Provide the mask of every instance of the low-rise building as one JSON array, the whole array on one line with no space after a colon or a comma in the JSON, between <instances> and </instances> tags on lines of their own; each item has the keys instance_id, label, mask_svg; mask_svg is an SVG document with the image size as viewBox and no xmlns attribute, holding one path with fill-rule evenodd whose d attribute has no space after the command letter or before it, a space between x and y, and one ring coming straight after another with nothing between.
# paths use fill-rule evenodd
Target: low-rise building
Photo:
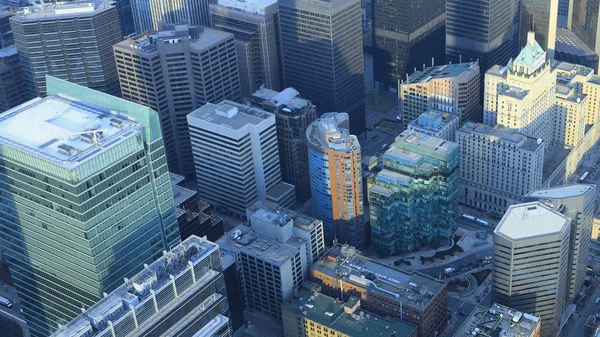
<instances>
[{"instance_id":1,"label":"low-rise building","mask_svg":"<svg viewBox=\"0 0 600 337\"><path fill-rule=\"evenodd\" d=\"M318 262L310 268L311 281L321 286L322 293L335 298L344 299L354 296L360 299L360 308L380 316L397 318L417 326L419 337L428 337L441 333L447 322L447 290L446 283L417 272L408 272L385 265L363 256L353 247L345 245L336 245Z\"/></svg>"},{"instance_id":2,"label":"low-rise building","mask_svg":"<svg viewBox=\"0 0 600 337\"><path fill-rule=\"evenodd\" d=\"M285 337L326 337L330 336L349 337L417 337L417 330L415 326L399 319L379 316L360 309L361 300L353 296L349 297L345 302L320 293L321 287L308 281L301 290L291 299L282 304L282 314Z\"/></svg>"},{"instance_id":3,"label":"low-rise building","mask_svg":"<svg viewBox=\"0 0 600 337\"><path fill-rule=\"evenodd\" d=\"M541 319L537 316L515 310L496 303L489 308L478 305L466 319L453 337L508 337L512 336L525 337L540 337L540 333Z\"/></svg>"},{"instance_id":4,"label":"low-rise building","mask_svg":"<svg viewBox=\"0 0 600 337\"><path fill-rule=\"evenodd\" d=\"M409 122L408 129L454 142L456 138L456 131L459 126L459 118L455 115L449 113L436 110L430 110L420 115L415 121Z\"/></svg>"}]
</instances>

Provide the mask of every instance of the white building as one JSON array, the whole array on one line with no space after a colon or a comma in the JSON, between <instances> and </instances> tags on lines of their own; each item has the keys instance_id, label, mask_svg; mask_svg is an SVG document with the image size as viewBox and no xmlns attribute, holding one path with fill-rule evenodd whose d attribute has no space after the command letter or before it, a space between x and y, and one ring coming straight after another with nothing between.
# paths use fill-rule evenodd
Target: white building
<instances>
[{"instance_id":1,"label":"white building","mask_svg":"<svg viewBox=\"0 0 600 337\"><path fill-rule=\"evenodd\" d=\"M262 209L256 209L256 211L249 210L250 227L243 225L237 226L234 230L217 241L222 250L236 254L237 268L246 308L266 314L277 319L281 319L281 304L292 297L308 278L308 269L313 260L308 260L309 245L307 241L295 235L293 219L284 214L277 213Z\"/></svg>"},{"instance_id":2,"label":"white building","mask_svg":"<svg viewBox=\"0 0 600 337\"><path fill-rule=\"evenodd\" d=\"M533 202L511 206L506 213L494 231L493 287L492 291L493 301L520 311L541 317L542 327L542 336L549 332L558 321L566 306L568 293L567 289L568 273L570 230L571 219L564 215L539 202Z\"/></svg>"},{"instance_id":3,"label":"white building","mask_svg":"<svg viewBox=\"0 0 600 337\"><path fill-rule=\"evenodd\" d=\"M521 133L517 129L498 127L491 127L487 125L467 122L457 132L457 142L460 148L461 163L460 168L459 195L459 203L465 204L501 216L510 205L521 202L526 194L542 187L543 178L544 150L543 141L528 137Z\"/></svg>"},{"instance_id":4,"label":"white building","mask_svg":"<svg viewBox=\"0 0 600 337\"><path fill-rule=\"evenodd\" d=\"M227 208L229 212L242 216L246 216L246 209L258 201L271 201L287 208L293 208L295 201L294 186L283 182L281 178L274 115L265 111L242 104L224 100L217 104L209 103L191 113L187 116L200 198L215 206Z\"/></svg>"}]
</instances>

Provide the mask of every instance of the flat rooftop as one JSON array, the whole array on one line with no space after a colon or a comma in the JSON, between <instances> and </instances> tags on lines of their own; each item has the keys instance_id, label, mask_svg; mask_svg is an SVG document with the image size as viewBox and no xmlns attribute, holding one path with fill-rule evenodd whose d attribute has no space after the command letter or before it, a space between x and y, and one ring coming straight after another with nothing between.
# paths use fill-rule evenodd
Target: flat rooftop
<instances>
[{"instance_id":1,"label":"flat rooftop","mask_svg":"<svg viewBox=\"0 0 600 337\"><path fill-rule=\"evenodd\" d=\"M473 311L470 316L465 319L463 324L455 334L454 337L478 337L501 336L520 336L529 337L540 323L540 318L527 313L523 313L513 309L494 303L490 309L482 306L477 306Z\"/></svg>"},{"instance_id":2,"label":"flat rooftop","mask_svg":"<svg viewBox=\"0 0 600 337\"><path fill-rule=\"evenodd\" d=\"M310 282L306 282L303 288L291 299L282 304L283 309L301 316L318 324L341 333L348 336L373 337L406 337L411 335L417 327L413 325L405 322L398 319L386 318L355 308L358 299L354 297L350 297L346 303L337 300L317 292L318 286Z\"/></svg>"},{"instance_id":3,"label":"flat rooftop","mask_svg":"<svg viewBox=\"0 0 600 337\"><path fill-rule=\"evenodd\" d=\"M189 120L189 118L197 119L203 122L225 127L229 129L239 130L248 125L258 125L274 115L261 109L227 100L224 100L216 104L208 103L187 115Z\"/></svg>"},{"instance_id":4,"label":"flat rooftop","mask_svg":"<svg viewBox=\"0 0 600 337\"><path fill-rule=\"evenodd\" d=\"M454 151L458 151L458 144L447 140L415 131L410 130L406 130L399 135L395 139L394 145L402 146L402 142L403 143L411 144L415 146L443 154L448 154ZM395 148L393 146L389 148Z\"/></svg>"},{"instance_id":5,"label":"flat rooftop","mask_svg":"<svg viewBox=\"0 0 600 337\"><path fill-rule=\"evenodd\" d=\"M232 252L241 252L245 254L270 263L276 266L280 266L293 257L298 252L300 248L306 241L294 236L286 242L281 242L271 238L254 232L250 227L243 225L239 225L227 234L221 237L216 243L223 249ZM239 230L240 236L235 240L231 234Z\"/></svg>"},{"instance_id":6,"label":"flat rooftop","mask_svg":"<svg viewBox=\"0 0 600 337\"><path fill-rule=\"evenodd\" d=\"M300 93L293 88L289 87L280 92L266 88L262 88L253 93L252 96L258 98L268 101L275 106L279 107L284 106L295 109L300 109L304 108L309 105L311 101L306 99L300 98ZM282 110L284 112L286 111Z\"/></svg>"},{"instance_id":7,"label":"flat rooftop","mask_svg":"<svg viewBox=\"0 0 600 337\"><path fill-rule=\"evenodd\" d=\"M488 125L484 124L469 122L465 122L458 130L459 132L470 133L474 133L493 138L500 139L507 142L515 143L515 146L519 147L525 150L534 151L543 146L543 143L538 144L537 140L520 133L518 129L511 128L507 128L500 126L492 127Z\"/></svg>"},{"instance_id":8,"label":"flat rooftop","mask_svg":"<svg viewBox=\"0 0 600 337\"><path fill-rule=\"evenodd\" d=\"M527 195L527 197L541 198L548 199L562 199L571 197L582 196L586 194L590 191L596 187L594 185L584 184L571 184L573 185L561 186L537 190L532 192Z\"/></svg>"},{"instance_id":9,"label":"flat rooftop","mask_svg":"<svg viewBox=\"0 0 600 337\"><path fill-rule=\"evenodd\" d=\"M229 39L233 38L233 34L206 27L189 26L186 24L177 24L175 25L167 25L164 29L157 31L147 31L119 42L114 46L119 49L123 49L138 53L148 54L157 53L158 50L157 43L161 41L168 41L174 39L184 39L190 41L190 48L198 51L202 51L222 42Z\"/></svg>"},{"instance_id":10,"label":"flat rooftop","mask_svg":"<svg viewBox=\"0 0 600 337\"><path fill-rule=\"evenodd\" d=\"M108 0L88 0L86 1L69 1L50 3L36 4L32 6L23 7L18 10L13 17L13 20L24 21L49 20L52 19L66 19L71 18L91 16L110 9L115 8L114 1Z\"/></svg>"},{"instance_id":11,"label":"flat rooftop","mask_svg":"<svg viewBox=\"0 0 600 337\"><path fill-rule=\"evenodd\" d=\"M53 95L42 98L36 98L5 112L0 115L0 144L7 146L68 169L72 169L120 143L141 133L143 129L141 125L116 112L74 100L62 95Z\"/></svg>"},{"instance_id":12,"label":"flat rooftop","mask_svg":"<svg viewBox=\"0 0 600 337\"><path fill-rule=\"evenodd\" d=\"M466 73L474 70L479 72L479 67L477 62L470 62L468 63L460 63L429 67L424 70L418 71L409 76L407 84L416 83L421 83L428 82L435 79L458 77Z\"/></svg>"},{"instance_id":13,"label":"flat rooftop","mask_svg":"<svg viewBox=\"0 0 600 337\"><path fill-rule=\"evenodd\" d=\"M502 91L497 94L500 96L505 96L513 98L520 100L523 100L529 93L529 91L518 87L513 86L509 86L509 87Z\"/></svg>"},{"instance_id":14,"label":"flat rooftop","mask_svg":"<svg viewBox=\"0 0 600 337\"><path fill-rule=\"evenodd\" d=\"M294 220L294 226L298 227L302 227L307 230L311 229L321 221L307 215L288 209L277 204L272 202L267 201L263 202L258 201L252 206L248 210L252 212L259 210L263 210L267 212L275 213L287 216Z\"/></svg>"},{"instance_id":15,"label":"flat rooftop","mask_svg":"<svg viewBox=\"0 0 600 337\"><path fill-rule=\"evenodd\" d=\"M565 53L570 55L579 56L596 56L595 52L591 49L582 41L570 30L566 28L557 27L556 34L556 43L555 48L556 52L561 53Z\"/></svg>"},{"instance_id":16,"label":"flat rooftop","mask_svg":"<svg viewBox=\"0 0 600 337\"><path fill-rule=\"evenodd\" d=\"M541 236L562 232L564 228L570 224L570 219L564 215L553 210L549 207L539 202L531 202L510 206L497 226L494 232L504 236L508 239L512 240L527 239L532 237Z\"/></svg>"},{"instance_id":17,"label":"flat rooftop","mask_svg":"<svg viewBox=\"0 0 600 337\"><path fill-rule=\"evenodd\" d=\"M172 185L172 189L174 201L174 203L176 207L180 207L185 201L193 197L197 192L178 185Z\"/></svg>"},{"instance_id":18,"label":"flat rooftop","mask_svg":"<svg viewBox=\"0 0 600 337\"><path fill-rule=\"evenodd\" d=\"M340 278L345 282L350 282L389 298L395 302L400 302L421 310L425 310L445 287L446 283L414 271L409 272L379 263L361 255L352 247L336 245L320 260L310 268L336 278Z\"/></svg>"},{"instance_id":19,"label":"flat rooftop","mask_svg":"<svg viewBox=\"0 0 600 337\"><path fill-rule=\"evenodd\" d=\"M278 7L278 0L217 0L217 5L220 6L234 9L248 13L253 14L263 15L268 14L272 11L276 11Z\"/></svg>"}]
</instances>

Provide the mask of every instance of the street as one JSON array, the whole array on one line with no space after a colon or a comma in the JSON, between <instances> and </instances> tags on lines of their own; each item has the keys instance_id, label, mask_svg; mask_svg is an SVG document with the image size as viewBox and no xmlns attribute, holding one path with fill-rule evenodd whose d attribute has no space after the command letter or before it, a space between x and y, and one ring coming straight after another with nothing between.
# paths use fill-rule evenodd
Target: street
<instances>
[{"instance_id":1,"label":"street","mask_svg":"<svg viewBox=\"0 0 600 337\"><path fill-rule=\"evenodd\" d=\"M586 321L588 317L593 316L599 313L600 305L595 303L596 299L600 297L600 287L597 287L594 292L592 296L590 296L586 304L582 307L578 306L574 315L570 320L565 326L562 331L562 335L568 337L580 337L585 335L583 333Z\"/></svg>"}]
</instances>

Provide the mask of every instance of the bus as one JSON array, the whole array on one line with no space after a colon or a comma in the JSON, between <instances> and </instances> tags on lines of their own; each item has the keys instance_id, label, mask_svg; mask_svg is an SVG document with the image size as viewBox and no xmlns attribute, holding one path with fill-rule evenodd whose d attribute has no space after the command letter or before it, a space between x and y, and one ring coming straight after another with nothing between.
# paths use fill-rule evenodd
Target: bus
<instances>
[{"instance_id":1,"label":"bus","mask_svg":"<svg viewBox=\"0 0 600 337\"><path fill-rule=\"evenodd\" d=\"M476 219L475 217L467 214L462 214L462 218L472 221L475 221Z\"/></svg>"},{"instance_id":2,"label":"bus","mask_svg":"<svg viewBox=\"0 0 600 337\"><path fill-rule=\"evenodd\" d=\"M586 171L581 177L579 180L579 182L583 182L587 177L589 173L589 172Z\"/></svg>"},{"instance_id":3,"label":"bus","mask_svg":"<svg viewBox=\"0 0 600 337\"><path fill-rule=\"evenodd\" d=\"M1 296L0 297L0 304L3 305L8 308L12 307L12 303L7 299Z\"/></svg>"},{"instance_id":4,"label":"bus","mask_svg":"<svg viewBox=\"0 0 600 337\"><path fill-rule=\"evenodd\" d=\"M490 224L486 221L478 218L478 219L475 220L477 223L486 227Z\"/></svg>"}]
</instances>

